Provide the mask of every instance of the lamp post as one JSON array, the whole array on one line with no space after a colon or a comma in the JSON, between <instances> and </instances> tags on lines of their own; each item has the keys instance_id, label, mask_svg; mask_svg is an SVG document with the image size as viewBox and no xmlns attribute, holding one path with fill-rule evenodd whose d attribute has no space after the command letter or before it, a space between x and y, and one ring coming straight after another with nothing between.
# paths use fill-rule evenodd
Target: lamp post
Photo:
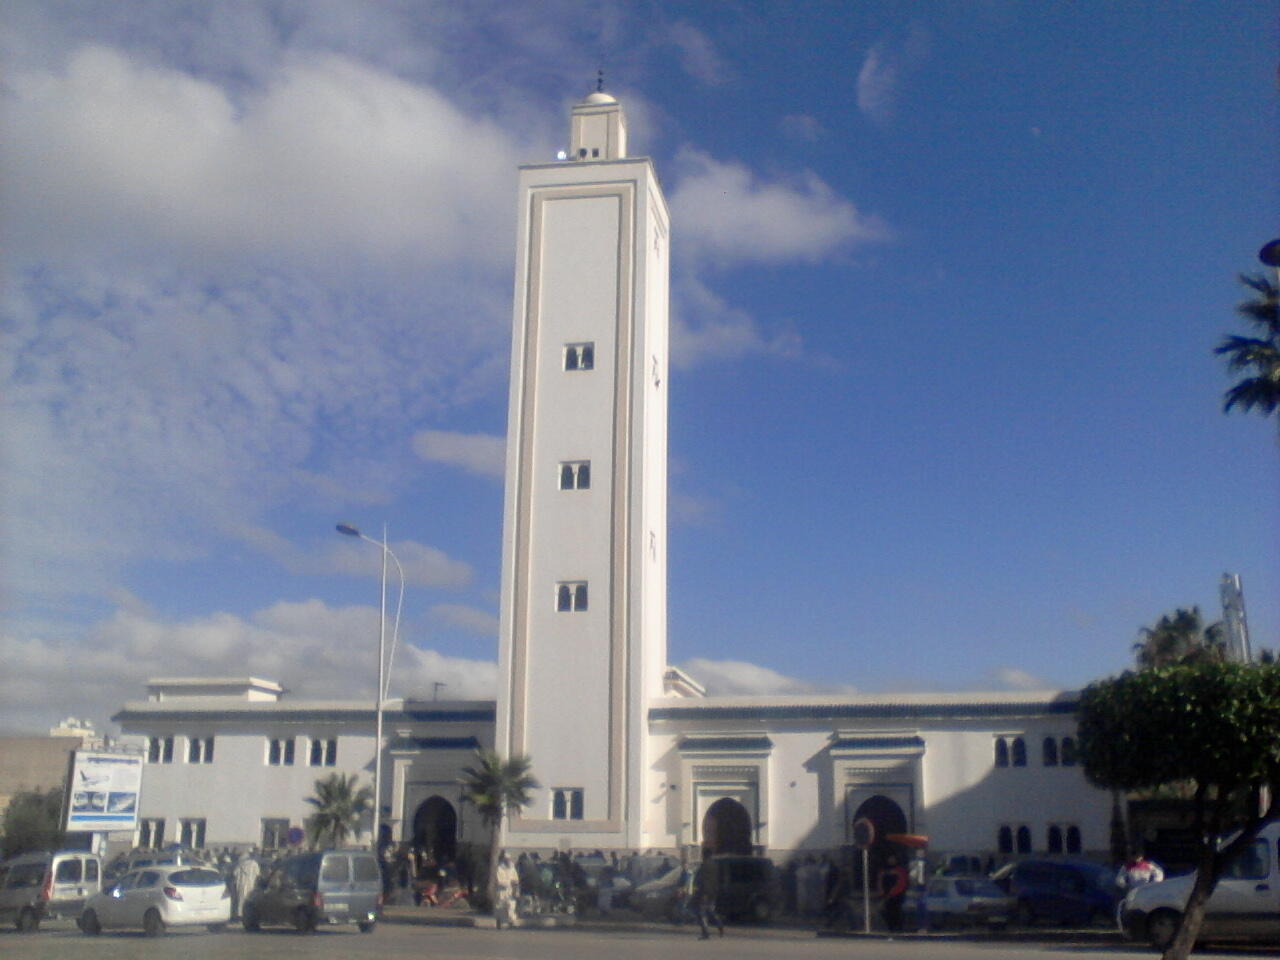
<instances>
[{"instance_id":1,"label":"lamp post","mask_svg":"<svg viewBox=\"0 0 1280 960\"><path fill-rule=\"evenodd\" d=\"M379 628L377 695L375 705L375 756L374 781L373 847L377 849L381 820L382 782L383 710L390 670L386 652L387 557L395 562L400 577L400 589L393 632L392 652L394 656L404 590L404 576L402 567L387 543L386 525L383 526L383 537L381 541L372 539L350 524L340 523L335 527L340 534L362 539L379 547L382 553L380 619Z\"/></svg>"}]
</instances>

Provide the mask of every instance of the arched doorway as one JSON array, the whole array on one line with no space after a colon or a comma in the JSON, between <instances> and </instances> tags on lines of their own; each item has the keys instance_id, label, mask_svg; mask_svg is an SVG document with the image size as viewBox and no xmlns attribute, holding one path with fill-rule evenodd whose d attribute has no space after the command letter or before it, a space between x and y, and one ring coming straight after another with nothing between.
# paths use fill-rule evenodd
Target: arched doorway
<instances>
[{"instance_id":1,"label":"arched doorway","mask_svg":"<svg viewBox=\"0 0 1280 960\"><path fill-rule=\"evenodd\" d=\"M885 868L889 857L894 856L902 863L906 863L907 849L885 838L891 834L904 834L908 832L908 820L901 806L894 800L881 794L875 794L861 803L853 814L850 823L866 817L875 827L875 840L869 851L868 864L873 888L877 887L877 880ZM855 859L855 883L860 887L862 864L860 857Z\"/></svg>"},{"instance_id":2,"label":"arched doorway","mask_svg":"<svg viewBox=\"0 0 1280 960\"><path fill-rule=\"evenodd\" d=\"M701 832L703 847L710 849L713 854L751 854L753 849L751 816L743 805L733 798L723 797L711 805L704 815Z\"/></svg>"},{"instance_id":3,"label":"arched doorway","mask_svg":"<svg viewBox=\"0 0 1280 960\"><path fill-rule=\"evenodd\" d=\"M418 808L413 819L413 842L415 847L438 862L455 860L457 851L457 814L452 804L443 797L436 795L426 799Z\"/></svg>"}]
</instances>

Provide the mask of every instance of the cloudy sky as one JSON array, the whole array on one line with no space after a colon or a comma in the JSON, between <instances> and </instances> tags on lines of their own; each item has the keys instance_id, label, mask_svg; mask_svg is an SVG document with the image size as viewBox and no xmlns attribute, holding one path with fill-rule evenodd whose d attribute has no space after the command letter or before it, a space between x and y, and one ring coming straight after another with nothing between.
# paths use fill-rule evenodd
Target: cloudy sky
<instances>
[{"instance_id":1,"label":"cloudy sky","mask_svg":"<svg viewBox=\"0 0 1280 960\"><path fill-rule=\"evenodd\" d=\"M568 139L568 107L590 90L598 65L629 114L633 151L653 156L671 203L674 245L671 410L670 657L719 692L1073 687L1125 667L1139 627L1182 604L1216 615L1220 574L1241 573L1255 646L1280 647L1279 447L1274 423L1220 411L1228 378L1211 349L1236 323L1237 279L1276 230L1277 28L1271 3L825 3L193 2L9 0L0 13L0 235L5 251L0 303L0 730L39 730L67 714L104 721L148 676L253 674L281 681L298 696L369 696L374 686L379 550L333 531L340 519L389 536L407 577L393 695L490 696L494 684L516 165L550 160Z\"/></svg>"}]
</instances>

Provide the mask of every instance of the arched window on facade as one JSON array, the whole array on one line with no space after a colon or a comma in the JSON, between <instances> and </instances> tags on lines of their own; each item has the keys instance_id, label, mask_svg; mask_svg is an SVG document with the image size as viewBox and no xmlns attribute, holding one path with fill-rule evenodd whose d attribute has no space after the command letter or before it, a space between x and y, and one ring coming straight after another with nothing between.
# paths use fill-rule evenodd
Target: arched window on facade
<instances>
[{"instance_id":1,"label":"arched window on facade","mask_svg":"<svg viewBox=\"0 0 1280 960\"><path fill-rule=\"evenodd\" d=\"M561 612L571 611L572 607L572 595L570 587L565 584L561 584L557 590L557 610Z\"/></svg>"},{"instance_id":2,"label":"arched window on facade","mask_svg":"<svg viewBox=\"0 0 1280 960\"><path fill-rule=\"evenodd\" d=\"M996 767L1009 767L1009 750L1007 742L1004 738L997 738L995 741L995 763Z\"/></svg>"},{"instance_id":3,"label":"arched window on facade","mask_svg":"<svg viewBox=\"0 0 1280 960\"><path fill-rule=\"evenodd\" d=\"M586 583L580 583L575 586L574 591L574 611L584 611L588 609L588 588Z\"/></svg>"},{"instance_id":4,"label":"arched window on facade","mask_svg":"<svg viewBox=\"0 0 1280 960\"><path fill-rule=\"evenodd\" d=\"M1058 763L1058 751L1057 742L1054 737L1044 737L1042 748L1043 762L1043 766L1056 766Z\"/></svg>"},{"instance_id":5,"label":"arched window on facade","mask_svg":"<svg viewBox=\"0 0 1280 960\"><path fill-rule=\"evenodd\" d=\"M1061 828L1057 825L1050 825L1047 832L1047 852L1052 853L1063 853L1063 836Z\"/></svg>"},{"instance_id":6,"label":"arched window on facade","mask_svg":"<svg viewBox=\"0 0 1280 960\"><path fill-rule=\"evenodd\" d=\"M1061 762L1063 766L1075 766L1077 762L1076 744L1073 738L1069 737L1064 737L1062 741L1061 750Z\"/></svg>"},{"instance_id":7,"label":"arched window on facade","mask_svg":"<svg viewBox=\"0 0 1280 960\"><path fill-rule=\"evenodd\" d=\"M1082 852L1082 843L1081 834L1079 828L1073 825L1068 827L1066 833L1066 852L1072 854L1078 854Z\"/></svg>"},{"instance_id":8,"label":"arched window on facade","mask_svg":"<svg viewBox=\"0 0 1280 960\"><path fill-rule=\"evenodd\" d=\"M1021 737L1017 737L1012 741L1011 756L1011 764L1015 767L1025 767L1027 763L1027 754L1025 740Z\"/></svg>"},{"instance_id":9,"label":"arched window on facade","mask_svg":"<svg viewBox=\"0 0 1280 960\"><path fill-rule=\"evenodd\" d=\"M998 851L1002 854L1012 854L1014 846L1012 829L1006 825L1002 825L998 831Z\"/></svg>"},{"instance_id":10,"label":"arched window on facade","mask_svg":"<svg viewBox=\"0 0 1280 960\"><path fill-rule=\"evenodd\" d=\"M1031 835L1030 829L1025 825L1017 827L1016 840L1016 848L1018 853L1022 854L1032 852Z\"/></svg>"}]
</instances>

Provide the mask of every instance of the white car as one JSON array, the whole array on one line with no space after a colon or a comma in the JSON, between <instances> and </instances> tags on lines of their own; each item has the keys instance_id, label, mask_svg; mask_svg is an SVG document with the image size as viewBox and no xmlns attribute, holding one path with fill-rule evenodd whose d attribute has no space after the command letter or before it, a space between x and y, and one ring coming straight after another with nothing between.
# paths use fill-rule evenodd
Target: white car
<instances>
[{"instance_id":1,"label":"white car","mask_svg":"<svg viewBox=\"0 0 1280 960\"><path fill-rule=\"evenodd\" d=\"M1273 822L1224 869L1207 904L1198 942L1229 941L1280 942L1280 823ZM1176 933L1195 879L1193 873L1135 888L1128 893L1120 908L1120 925L1131 939L1148 941L1158 949L1165 949Z\"/></svg>"},{"instance_id":2,"label":"white car","mask_svg":"<svg viewBox=\"0 0 1280 960\"><path fill-rule=\"evenodd\" d=\"M156 866L131 871L110 887L88 900L77 924L86 935L96 935L105 929L141 929L147 936L157 936L170 927L204 926L216 933L230 921L231 907L230 892L222 875L215 870L201 866Z\"/></svg>"}]
</instances>

